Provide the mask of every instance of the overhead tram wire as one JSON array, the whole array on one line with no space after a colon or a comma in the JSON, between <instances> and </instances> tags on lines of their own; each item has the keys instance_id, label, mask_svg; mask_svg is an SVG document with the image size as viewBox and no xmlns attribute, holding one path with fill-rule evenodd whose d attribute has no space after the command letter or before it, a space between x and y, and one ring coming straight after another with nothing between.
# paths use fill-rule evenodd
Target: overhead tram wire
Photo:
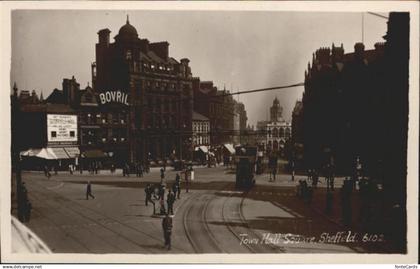
<instances>
[{"instance_id":1,"label":"overhead tram wire","mask_svg":"<svg viewBox=\"0 0 420 269\"><path fill-rule=\"evenodd\" d=\"M205 102L209 100L207 99L213 98L217 98L236 95L253 93L260 92L277 90L304 86L303 82L300 83L292 84L291 85L279 86L265 88L249 90L245 91L231 92L227 92L220 94L213 95L200 98L186 97L176 100L172 100L168 103L174 103L172 104L181 103L184 101L188 101L193 99L196 102ZM152 105L147 103L142 105L145 107L149 107Z\"/></svg>"},{"instance_id":2,"label":"overhead tram wire","mask_svg":"<svg viewBox=\"0 0 420 269\"><path fill-rule=\"evenodd\" d=\"M280 86L265 88L252 90L244 91L240 91L233 93L227 93L214 96L210 96L213 97L222 97L232 95L236 95L252 93L257 92L268 91L281 89L297 87L304 86L304 85L303 81L302 83L298 83L285 86Z\"/></svg>"}]
</instances>

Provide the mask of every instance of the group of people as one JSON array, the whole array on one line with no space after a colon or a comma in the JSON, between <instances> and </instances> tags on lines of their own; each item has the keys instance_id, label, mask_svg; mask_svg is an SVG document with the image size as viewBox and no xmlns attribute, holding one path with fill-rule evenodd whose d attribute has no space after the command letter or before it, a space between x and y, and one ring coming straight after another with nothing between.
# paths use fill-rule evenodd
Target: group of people
<instances>
[{"instance_id":1,"label":"group of people","mask_svg":"<svg viewBox=\"0 0 420 269\"><path fill-rule=\"evenodd\" d=\"M174 213L173 206L176 200L176 199L180 199L181 189L180 175L177 172L174 183L166 190L166 184L163 182L164 174L161 173L161 183L157 185L147 184L145 188L145 204L147 207L150 202L153 206L153 215L157 214L156 213L156 205L155 201L158 201L160 206L159 210L159 214L162 215L168 214L173 215ZM165 196L166 192L167 190L166 200L166 208L165 205Z\"/></svg>"},{"instance_id":2,"label":"group of people","mask_svg":"<svg viewBox=\"0 0 420 269\"><path fill-rule=\"evenodd\" d=\"M341 209L341 217L342 223L346 226L350 226L352 223L353 210L354 203L351 201L355 198L353 194L357 190L360 200L360 204L359 217L358 221L363 224L368 224L372 218L375 198L379 192L375 179L380 183L380 179L372 178L368 178L364 176L359 160L357 160L357 165L352 176L343 178L344 180L339 192L339 196ZM299 184L297 186L297 196L303 199L307 204L311 203L314 190L316 189L319 182L319 176L317 170L313 169L308 170L307 179L299 180ZM325 204L325 213L330 216L333 212L334 188L334 175L332 171L332 168L327 166L325 170L325 182L327 186ZM308 185L310 181L312 185Z\"/></svg>"},{"instance_id":3,"label":"group of people","mask_svg":"<svg viewBox=\"0 0 420 269\"><path fill-rule=\"evenodd\" d=\"M136 162L131 164L127 163L124 164L122 169L123 173L123 176L125 176L129 177L132 170L133 171L134 169L136 176L137 177L143 177L144 173L148 173L150 172L150 168L148 164L144 164L140 162Z\"/></svg>"},{"instance_id":4,"label":"group of people","mask_svg":"<svg viewBox=\"0 0 420 269\"><path fill-rule=\"evenodd\" d=\"M169 251L171 248L171 236L173 225L172 221L172 217L170 217L174 215L174 204L176 200L181 198L181 177L179 173L176 173L174 182L167 189L167 185L165 182L165 168L160 169L160 175L161 183L153 185L149 183L145 188L145 205L148 206L150 202L153 206L153 215L157 215L156 206L156 202L160 203L159 204L159 210L158 215L164 216L162 220L162 227L164 236L165 246ZM189 190L189 169L185 169L185 182L186 192L190 191ZM165 205L165 197L166 199L166 208Z\"/></svg>"}]
</instances>

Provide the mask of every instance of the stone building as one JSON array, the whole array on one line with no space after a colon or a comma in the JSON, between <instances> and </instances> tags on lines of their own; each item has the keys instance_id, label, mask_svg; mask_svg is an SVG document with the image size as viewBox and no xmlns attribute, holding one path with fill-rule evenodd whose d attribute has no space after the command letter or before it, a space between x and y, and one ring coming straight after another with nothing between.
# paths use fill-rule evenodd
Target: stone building
<instances>
[{"instance_id":1,"label":"stone building","mask_svg":"<svg viewBox=\"0 0 420 269\"><path fill-rule=\"evenodd\" d=\"M212 81L202 81L198 78L194 78L193 84L194 98L194 110L210 119L211 133L211 141L212 145L216 146L228 143L240 143L240 137L246 128L247 117L245 108L243 104L234 100L230 92L225 89L219 90L214 86Z\"/></svg>"},{"instance_id":2,"label":"stone building","mask_svg":"<svg viewBox=\"0 0 420 269\"><path fill-rule=\"evenodd\" d=\"M257 124L257 131L259 134L258 141L258 145L260 150L268 152L273 152L282 154L285 145L287 141L291 136L292 127L290 122L285 121L282 116L283 109L280 104L279 99L278 101L277 96L273 101L273 103L269 110L270 112L270 119L267 121L259 121Z\"/></svg>"},{"instance_id":3,"label":"stone building","mask_svg":"<svg viewBox=\"0 0 420 269\"><path fill-rule=\"evenodd\" d=\"M193 112L192 123L193 145L194 148L201 146L210 146L211 142L210 137L211 130L210 129L210 120L206 117L196 112Z\"/></svg>"},{"instance_id":4,"label":"stone building","mask_svg":"<svg viewBox=\"0 0 420 269\"><path fill-rule=\"evenodd\" d=\"M193 97L192 86L193 79L188 59L184 58L178 61L169 56L169 43L165 41L161 42L151 42L144 38L140 38L135 27L130 24L128 18L126 24L121 27L112 44L110 40L110 29L103 29L98 32L99 41L96 45L96 61L92 65L92 78L94 91L100 94L102 93L110 97L103 102L118 102L118 91L125 95L128 105L128 114L127 136L129 147L128 161L152 159L159 160L170 158L188 159L191 154Z\"/></svg>"}]
</instances>

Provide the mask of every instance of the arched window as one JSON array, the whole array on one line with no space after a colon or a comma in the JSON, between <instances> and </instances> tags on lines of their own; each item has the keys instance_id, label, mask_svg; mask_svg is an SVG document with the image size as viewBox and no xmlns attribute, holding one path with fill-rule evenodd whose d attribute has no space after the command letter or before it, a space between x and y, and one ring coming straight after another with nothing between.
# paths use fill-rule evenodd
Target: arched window
<instances>
[{"instance_id":1,"label":"arched window","mask_svg":"<svg viewBox=\"0 0 420 269\"><path fill-rule=\"evenodd\" d=\"M280 128L280 137L282 137L282 139L285 135L285 133L284 128Z\"/></svg>"},{"instance_id":2,"label":"arched window","mask_svg":"<svg viewBox=\"0 0 420 269\"><path fill-rule=\"evenodd\" d=\"M286 138L290 138L291 134L291 132L290 128L286 128Z\"/></svg>"},{"instance_id":3,"label":"arched window","mask_svg":"<svg viewBox=\"0 0 420 269\"><path fill-rule=\"evenodd\" d=\"M278 134L278 129L276 128L274 128L273 133L273 137L278 137L279 133Z\"/></svg>"}]
</instances>

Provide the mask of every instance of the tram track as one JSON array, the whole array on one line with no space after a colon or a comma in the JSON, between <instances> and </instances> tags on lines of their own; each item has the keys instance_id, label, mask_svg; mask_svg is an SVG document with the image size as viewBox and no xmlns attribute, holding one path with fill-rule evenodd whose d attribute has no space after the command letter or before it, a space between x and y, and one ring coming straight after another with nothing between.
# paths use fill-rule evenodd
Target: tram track
<instances>
[{"instance_id":1,"label":"tram track","mask_svg":"<svg viewBox=\"0 0 420 269\"><path fill-rule=\"evenodd\" d=\"M217 198L214 194L212 197L208 198L209 194L196 194L192 199L191 197L192 202L188 208L184 208L183 223L184 230L189 243L190 243L195 253L223 253L225 252L219 243L210 229L208 223L207 215L207 211L211 202ZM198 236L198 233L194 234L195 233L191 232L196 230L198 226L197 223L201 223L200 227L201 226L205 232L200 234L200 236L204 236L208 240L197 240ZM195 214L200 216L200 219L193 222L192 225L188 225L192 222L191 214L201 212L201 214ZM200 196L206 198L204 203L200 203L200 206L196 206L194 202ZM206 248L211 248L211 251L206 250L201 243L206 242ZM192 226L196 226L193 228Z\"/></svg>"},{"instance_id":2,"label":"tram track","mask_svg":"<svg viewBox=\"0 0 420 269\"><path fill-rule=\"evenodd\" d=\"M102 212L80 204L67 198L63 198L59 193L51 189L47 191L54 193L65 202L76 206L80 209L84 209L94 213L104 218L112 221L126 228L158 242L161 245L162 239L151 235L146 233L123 222L102 213ZM127 236L108 227L107 225L100 222L91 217L86 214L84 214L80 211L76 210L71 207L67 206L66 209L71 211L79 215L97 225L116 235L141 248L148 252L146 248L142 245ZM48 199L48 195L39 194L44 197ZM35 183L36 184L39 186L39 184ZM48 200L46 199L41 201Z\"/></svg>"}]
</instances>

